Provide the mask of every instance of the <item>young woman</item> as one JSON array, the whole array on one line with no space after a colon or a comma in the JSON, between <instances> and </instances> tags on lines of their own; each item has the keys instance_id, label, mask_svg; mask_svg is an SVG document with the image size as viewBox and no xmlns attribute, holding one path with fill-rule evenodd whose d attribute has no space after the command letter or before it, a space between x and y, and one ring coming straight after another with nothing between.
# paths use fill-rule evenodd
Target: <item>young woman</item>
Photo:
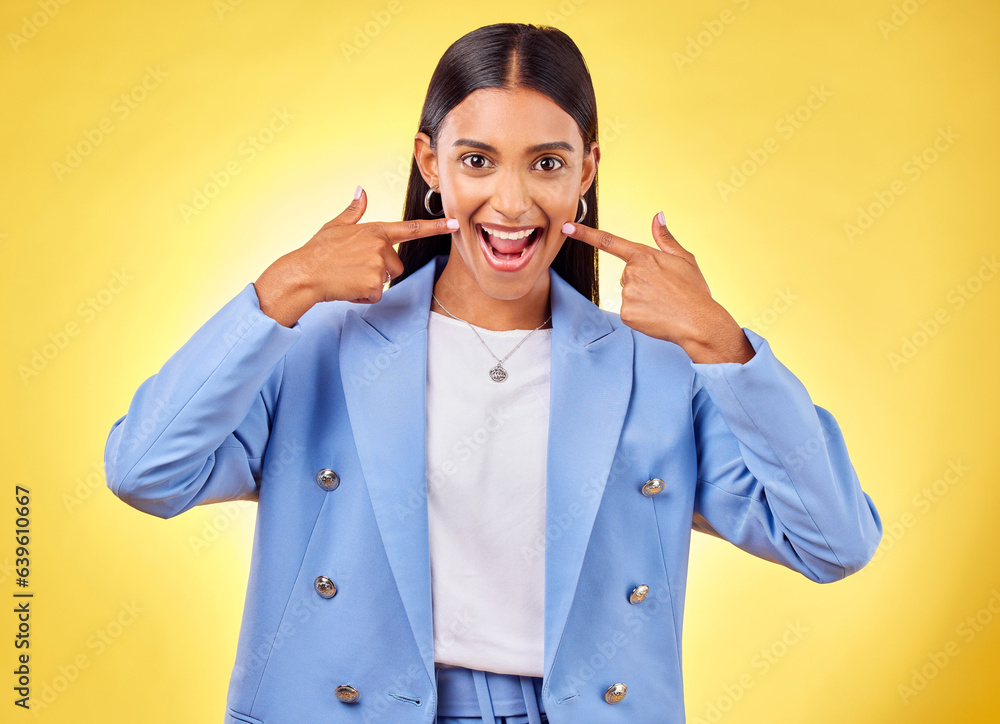
<instances>
[{"instance_id":1,"label":"young woman","mask_svg":"<svg viewBox=\"0 0 1000 724\"><path fill-rule=\"evenodd\" d=\"M597 229L597 113L591 79L575 43L557 29L502 23L472 31L447 49L431 80L417 133L403 222L361 223L367 200L360 186L352 203L303 246L281 257L205 324L135 395L127 415L114 424L106 449L107 484L129 505L164 518L209 502L250 498L259 502L250 578L225 721L269 724L315 721L574 723L601 721L683 722L681 634L690 530L707 532L821 582L838 580L866 564L881 538L880 518L855 476L837 423L775 358L765 340L740 326L712 297L693 257L669 233L662 212L652 219L653 247ZM597 307L597 249L624 259L621 317Z\"/></svg>"}]
</instances>

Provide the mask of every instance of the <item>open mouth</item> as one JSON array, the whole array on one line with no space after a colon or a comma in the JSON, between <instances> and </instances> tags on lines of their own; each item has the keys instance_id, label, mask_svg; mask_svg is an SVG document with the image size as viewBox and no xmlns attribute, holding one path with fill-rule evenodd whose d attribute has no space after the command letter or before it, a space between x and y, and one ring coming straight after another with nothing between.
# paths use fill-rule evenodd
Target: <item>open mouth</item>
<instances>
[{"instance_id":1,"label":"open mouth","mask_svg":"<svg viewBox=\"0 0 1000 724\"><path fill-rule=\"evenodd\" d=\"M505 232L495 229L484 228L481 224L476 224L476 230L483 252L491 266L497 269L505 271L515 271L525 266L530 259L544 230L542 226L531 229L512 232Z\"/></svg>"}]
</instances>

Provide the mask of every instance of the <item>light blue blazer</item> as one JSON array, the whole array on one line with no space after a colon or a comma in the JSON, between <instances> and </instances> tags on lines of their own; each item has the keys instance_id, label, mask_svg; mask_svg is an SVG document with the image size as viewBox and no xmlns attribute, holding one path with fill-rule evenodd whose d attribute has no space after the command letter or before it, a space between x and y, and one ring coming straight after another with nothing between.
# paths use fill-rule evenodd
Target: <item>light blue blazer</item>
<instances>
[{"instance_id":1,"label":"light blue blazer","mask_svg":"<svg viewBox=\"0 0 1000 724\"><path fill-rule=\"evenodd\" d=\"M114 423L105 450L106 479L112 492L135 508L166 519L199 504L239 499L258 500L251 567L225 722L297 724L307 721L433 723L436 706L426 492L425 423L427 328L433 281L446 260L440 256L388 291L378 304L319 303L288 329L262 313L252 283L221 309L136 392L126 415ZM548 442L546 516L545 567L544 704L552 724L649 721L684 722L681 639L691 529L723 537L752 554L787 566L818 582L836 581L864 566L881 538L881 521L870 498L860 487L837 423L774 356L764 338L746 330L756 354L748 363L694 364L680 347L636 332L586 299L550 270L552 319L550 424ZM627 685L625 700L611 706L603 697L615 682ZM341 684L358 689L357 703L342 703L335 694ZM336 596L322 597L315 581L324 575L335 584ZM318 485L317 472L335 470L340 486ZM664 481L661 493L647 497L642 487L654 477ZM645 601L631 604L629 595L641 584L650 587Z\"/></svg>"}]
</instances>

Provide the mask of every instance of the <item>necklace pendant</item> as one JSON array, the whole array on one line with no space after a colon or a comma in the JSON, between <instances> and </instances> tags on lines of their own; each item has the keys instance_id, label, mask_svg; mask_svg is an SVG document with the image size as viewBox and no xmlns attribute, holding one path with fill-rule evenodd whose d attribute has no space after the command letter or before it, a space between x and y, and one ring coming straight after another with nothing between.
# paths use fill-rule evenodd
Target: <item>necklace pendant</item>
<instances>
[{"instance_id":1,"label":"necklace pendant","mask_svg":"<svg viewBox=\"0 0 1000 724\"><path fill-rule=\"evenodd\" d=\"M507 371L503 367L501 363L498 363L497 365L490 369L489 374L490 378L495 382L504 382L507 378Z\"/></svg>"}]
</instances>

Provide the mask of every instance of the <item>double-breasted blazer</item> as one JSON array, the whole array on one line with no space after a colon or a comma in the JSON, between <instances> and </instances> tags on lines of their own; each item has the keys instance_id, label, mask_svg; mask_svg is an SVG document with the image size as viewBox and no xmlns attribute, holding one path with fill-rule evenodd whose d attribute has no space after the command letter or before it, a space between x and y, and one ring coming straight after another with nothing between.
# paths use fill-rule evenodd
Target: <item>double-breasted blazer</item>
<instances>
[{"instance_id":1,"label":"double-breasted blazer","mask_svg":"<svg viewBox=\"0 0 1000 724\"><path fill-rule=\"evenodd\" d=\"M425 405L428 317L433 283L447 258L440 256L391 288L372 306L340 302L317 304L289 329L262 313L251 283L196 332L136 393L125 416L114 423L105 450L106 479L113 493L135 508L166 519L201 504L240 499L258 501L248 588L224 721L281 724L321 721L434 722L436 697L426 490ZM640 334L588 301L550 269L552 324L545 541L525 541L524 555L545 556L543 701L552 724L647 721L684 722L681 640L691 530L709 533L820 582L835 581L859 569L871 558L881 537L881 522L871 499L860 486L838 425L753 331L744 330L756 353L747 363L694 364L680 346ZM616 682L628 687L623 701L609 705L604 694ZM345 704L344 697L345 685L357 690L357 701ZM644 601L632 593L648 585Z\"/></svg>"}]
</instances>

